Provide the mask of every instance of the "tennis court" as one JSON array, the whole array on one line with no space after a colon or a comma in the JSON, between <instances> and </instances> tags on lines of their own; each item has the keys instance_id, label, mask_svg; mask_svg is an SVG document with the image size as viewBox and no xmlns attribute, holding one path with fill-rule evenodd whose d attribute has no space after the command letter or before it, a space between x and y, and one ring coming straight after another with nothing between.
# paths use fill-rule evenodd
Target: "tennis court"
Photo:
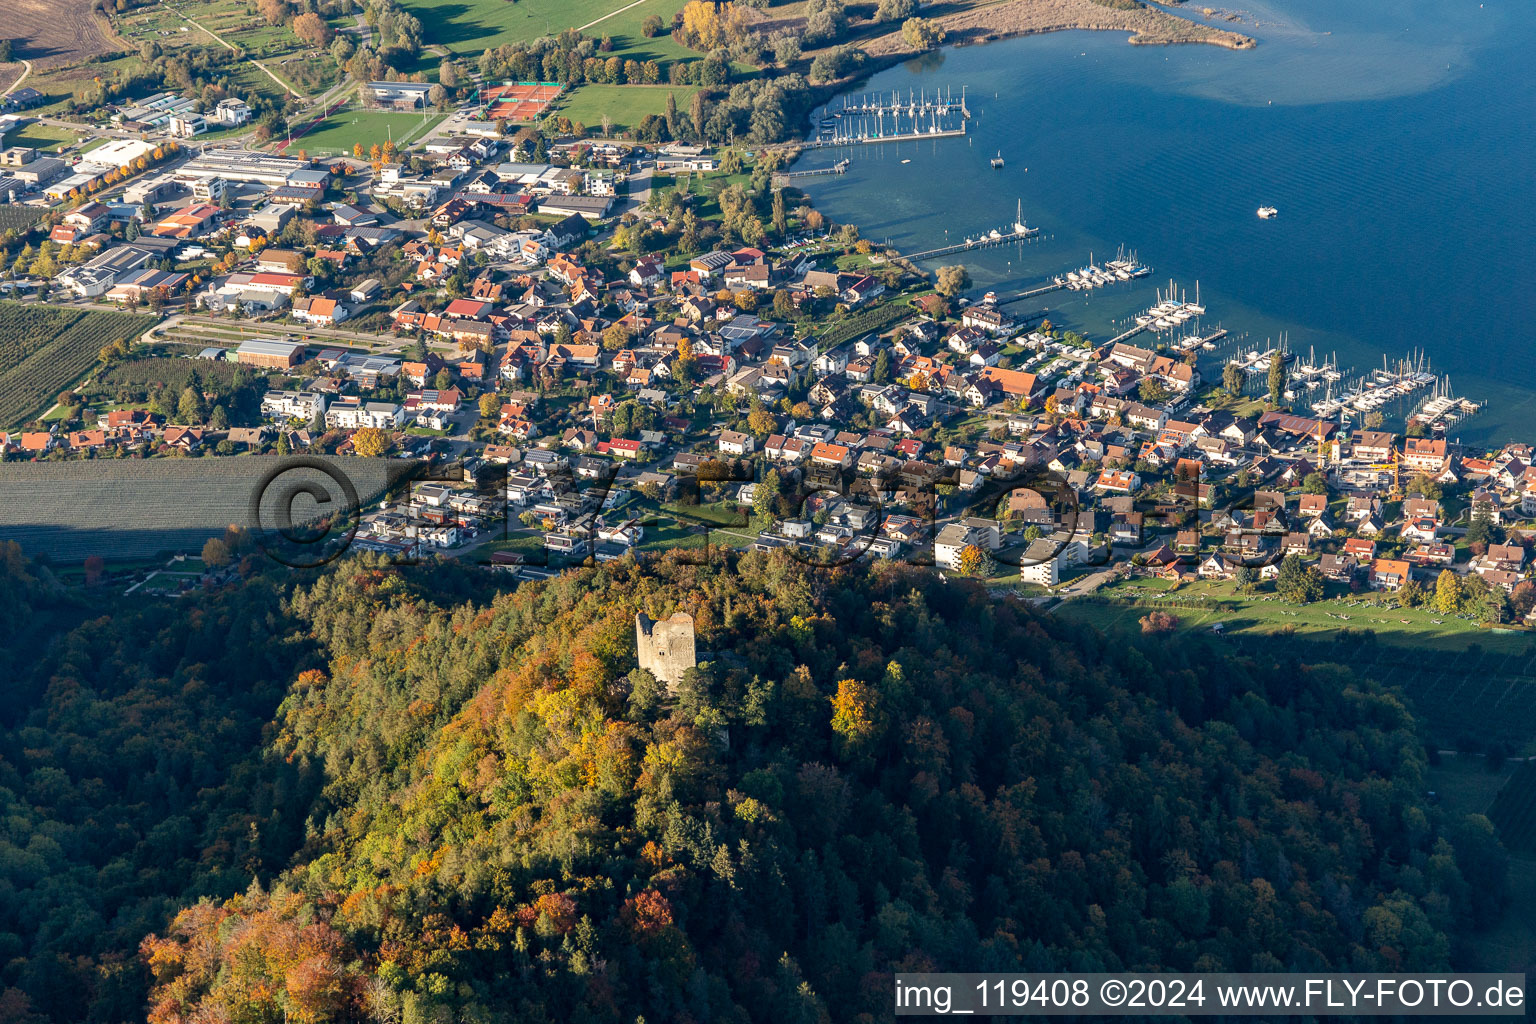
<instances>
[{"instance_id":1,"label":"tennis court","mask_svg":"<svg viewBox=\"0 0 1536 1024\"><path fill-rule=\"evenodd\" d=\"M486 115L489 119L522 122L530 122L538 119L549 105L563 91L560 83L529 82L507 83L487 89L485 93Z\"/></svg>"}]
</instances>

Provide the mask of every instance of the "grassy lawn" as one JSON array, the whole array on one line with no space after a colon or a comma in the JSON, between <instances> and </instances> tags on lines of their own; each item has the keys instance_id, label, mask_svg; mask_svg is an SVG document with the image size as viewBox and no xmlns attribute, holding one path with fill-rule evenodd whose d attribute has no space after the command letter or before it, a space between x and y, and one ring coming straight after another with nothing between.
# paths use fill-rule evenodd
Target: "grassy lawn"
<instances>
[{"instance_id":1,"label":"grassy lawn","mask_svg":"<svg viewBox=\"0 0 1536 1024\"><path fill-rule=\"evenodd\" d=\"M289 152L295 153L301 149L310 154L334 155L352 153L355 144L361 143L366 151L376 142L381 145L391 137L398 143L413 136L423 129L423 119L420 115L400 112L358 110L346 110L334 114L302 137L295 137ZM428 128L439 119L441 115L429 114L425 121Z\"/></svg>"},{"instance_id":2,"label":"grassy lawn","mask_svg":"<svg viewBox=\"0 0 1536 1024\"><path fill-rule=\"evenodd\" d=\"M553 111L592 128L601 128L603 114L610 116L615 130L635 129L647 114L665 114L668 93L674 95L679 109L686 112L697 87L664 85L644 86L586 84L563 96Z\"/></svg>"},{"instance_id":3,"label":"grassy lawn","mask_svg":"<svg viewBox=\"0 0 1536 1024\"><path fill-rule=\"evenodd\" d=\"M1322 639L1346 627L1373 630L1382 642L1436 650L1461 650L1474 641L1491 651L1524 652L1532 641L1527 633L1493 633L1468 620L1423 609L1403 609L1374 603L1376 595L1339 594L1309 605L1296 605L1280 600L1267 585L1252 594L1238 594L1234 582L1202 582L1180 585L1173 594L1168 580L1138 577L1100 587L1097 595L1114 599L1110 605L1094 601L1067 601L1056 614L1082 619L1106 630L1137 629L1137 620L1150 609L1162 608L1179 617L1181 629L1207 630L1219 621L1227 634L1268 634L1290 626L1299 635ZM1197 603L1196 607L1177 606L1190 600Z\"/></svg>"},{"instance_id":4,"label":"grassy lawn","mask_svg":"<svg viewBox=\"0 0 1536 1024\"><path fill-rule=\"evenodd\" d=\"M68 130L36 122L21 128L6 134L4 138L4 147L19 146L50 152L56 152L63 146L76 144L81 136Z\"/></svg>"},{"instance_id":5,"label":"grassy lawn","mask_svg":"<svg viewBox=\"0 0 1536 1024\"><path fill-rule=\"evenodd\" d=\"M433 0L404 0L402 5L422 19L428 44L440 44L457 54L478 54L485 49L589 25L583 32L592 38L613 37L613 55L644 61L654 59L663 62L701 56L676 45L667 34L647 39L641 34L641 25L648 15L655 14L669 26L673 16L685 6L686 0L648 0L618 14L632 0L520 0L516 4L501 0L455 0L449 4Z\"/></svg>"}]
</instances>

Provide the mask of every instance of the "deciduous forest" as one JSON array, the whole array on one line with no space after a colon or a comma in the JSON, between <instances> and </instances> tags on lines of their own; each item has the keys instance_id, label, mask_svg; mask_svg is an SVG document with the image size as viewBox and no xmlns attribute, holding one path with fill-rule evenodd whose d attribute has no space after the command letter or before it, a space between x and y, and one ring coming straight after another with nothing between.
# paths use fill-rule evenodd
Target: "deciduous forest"
<instances>
[{"instance_id":1,"label":"deciduous forest","mask_svg":"<svg viewBox=\"0 0 1536 1024\"><path fill-rule=\"evenodd\" d=\"M25 1022L212 1021L827 1022L885 1019L891 970L1370 970L1450 968L1466 935L1500 914L1505 858L1485 818L1450 819L1424 798L1425 745L1402 702L1338 665L1262 662L1170 634L1119 645L968 585L885 564L821 572L756 552L711 565L617 562L517 586L481 571L440 565L391 570L363 555L303 577L268 575L250 558L241 585L172 602L80 597L9 548L0 553L0 670L11 683L0 717L0 1019ZM696 617L700 663L670 692L635 664L634 615Z\"/></svg>"}]
</instances>

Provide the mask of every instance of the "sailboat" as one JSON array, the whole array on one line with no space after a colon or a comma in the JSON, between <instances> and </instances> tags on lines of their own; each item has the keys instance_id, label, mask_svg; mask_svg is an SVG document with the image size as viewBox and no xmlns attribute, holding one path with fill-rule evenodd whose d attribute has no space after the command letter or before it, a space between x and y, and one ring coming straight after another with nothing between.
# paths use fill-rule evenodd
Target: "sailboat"
<instances>
[{"instance_id":1,"label":"sailboat","mask_svg":"<svg viewBox=\"0 0 1536 1024\"><path fill-rule=\"evenodd\" d=\"M990 160L990 164L993 169L1002 169L1006 165L999 149L996 156Z\"/></svg>"}]
</instances>

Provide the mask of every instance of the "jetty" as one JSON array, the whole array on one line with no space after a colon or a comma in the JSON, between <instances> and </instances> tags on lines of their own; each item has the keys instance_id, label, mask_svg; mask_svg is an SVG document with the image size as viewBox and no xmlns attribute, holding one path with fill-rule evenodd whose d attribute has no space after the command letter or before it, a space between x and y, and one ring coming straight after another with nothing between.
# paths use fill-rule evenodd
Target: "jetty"
<instances>
[{"instance_id":1,"label":"jetty","mask_svg":"<svg viewBox=\"0 0 1536 1024\"><path fill-rule=\"evenodd\" d=\"M944 138L963 137L969 133L963 125L953 129L930 128L904 132L882 133L878 131L860 130L848 135L820 136L796 144L803 149L816 149L913 141Z\"/></svg>"},{"instance_id":2,"label":"jetty","mask_svg":"<svg viewBox=\"0 0 1536 1024\"><path fill-rule=\"evenodd\" d=\"M994 305L999 307L1022 301L1055 291L1060 290L1063 286L1053 280L1042 285L1026 290L1008 298L997 301Z\"/></svg>"},{"instance_id":3,"label":"jetty","mask_svg":"<svg viewBox=\"0 0 1536 1024\"><path fill-rule=\"evenodd\" d=\"M775 172L772 181L774 188L782 187L797 179L827 175L840 175L846 173L851 164L851 160L846 157L829 166L784 172Z\"/></svg>"},{"instance_id":4,"label":"jetty","mask_svg":"<svg viewBox=\"0 0 1536 1024\"><path fill-rule=\"evenodd\" d=\"M1421 403L1417 410L1407 418L1409 423L1420 423L1438 432L1443 432L1448 425L1480 411L1483 404L1463 397L1456 397L1451 389L1449 376L1444 376L1437 381L1429 398Z\"/></svg>"},{"instance_id":5,"label":"jetty","mask_svg":"<svg viewBox=\"0 0 1536 1024\"><path fill-rule=\"evenodd\" d=\"M949 90L940 90L930 96L926 90L916 94L910 90L904 98L898 90L888 94L868 94L857 97L845 97L839 106L825 108L816 133L801 145L809 149L961 137L968 135L967 125L972 116L963 88L958 101Z\"/></svg>"},{"instance_id":6,"label":"jetty","mask_svg":"<svg viewBox=\"0 0 1536 1024\"><path fill-rule=\"evenodd\" d=\"M1029 227L1022 218L1022 200L1018 200L1016 218L1012 225L994 229L985 234L957 243L915 253L903 254L904 258L913 261L932 259L972 251L1027 241L1039 235L1041 229Z\"/></svg>"},{"instance_id":7,"label":"jetty","mask_svg":"<svg viewBox=\"0 0 1536 1024\"><path fill-rule=\"evenodd\" d=\"M1103 267L1097 266L1091 252L1089 263L1083 267L1068 271L1057 278L1061 286L1074 291L1081 290L1086 291L1147 276L1152 272L1150 268L1140 264L1134 252L1127 255L1122 246L1116 258L1107 262Z\"/></svg>"},{"instance_id":8,"label":"jetty","mask_svg":"<svg viewBox=\"0 0 1536 1024\"><path fill-rule=\"evenodd\" d=\"M963 85L960 100L955 100L950 89L936 91L931 98L925 89L915 94L910 88L904 101L898 90L888 94L863 94L856 98L848 96L838 108L826 110L829 116L835 118L851 116L871 117L890 116L904 116L915 118L930 116L946 117L956 114L967 121L971 116L966 99L966 90Z\"/></svg>"}]
</instances>

